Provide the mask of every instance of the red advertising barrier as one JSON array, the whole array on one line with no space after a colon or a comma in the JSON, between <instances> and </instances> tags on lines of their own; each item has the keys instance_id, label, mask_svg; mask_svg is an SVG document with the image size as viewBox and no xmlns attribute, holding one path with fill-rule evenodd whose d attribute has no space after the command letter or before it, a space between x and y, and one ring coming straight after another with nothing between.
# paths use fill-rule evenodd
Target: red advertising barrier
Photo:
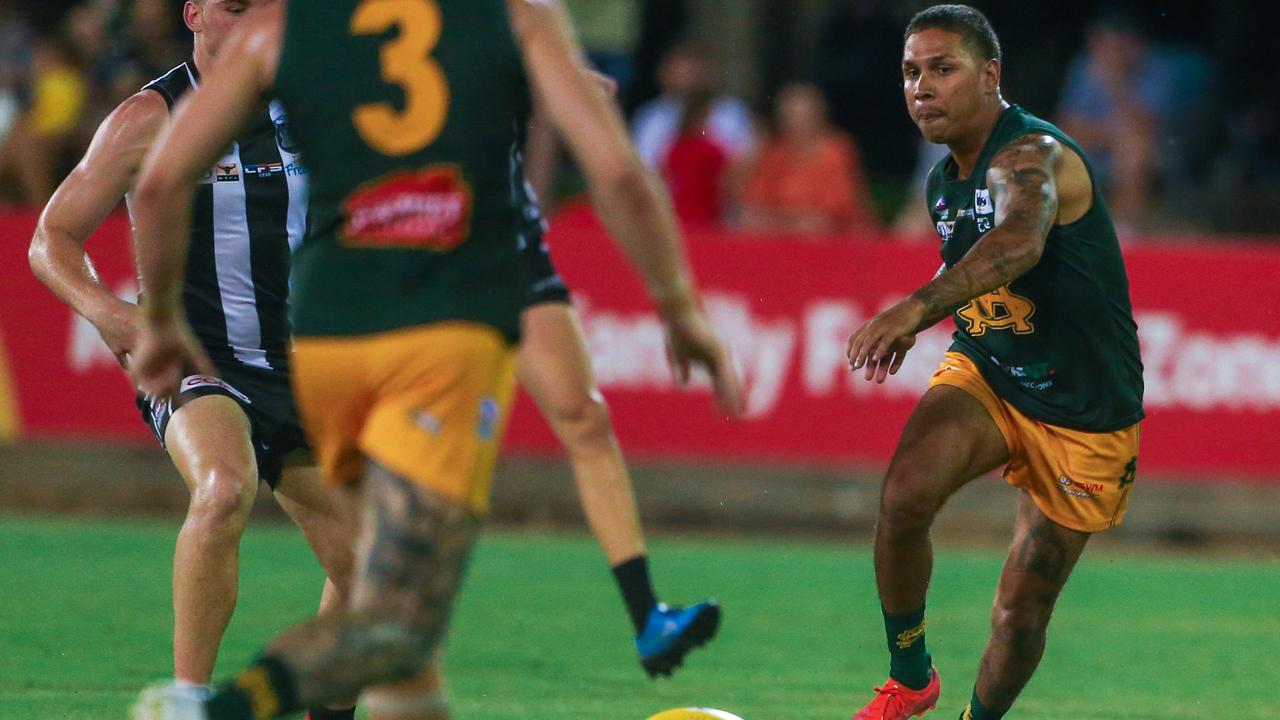
<instances>
[{"instance_id":1,"label":"red advertising barrier","mask_svg":"<svg viewBox=\"0 0 1280 720\"><path fill-rule=\"evenodd\" d=\"M691 257L711 319L732 345L745 378L748 418L732 423L713 407L705 378L682 390L673 388L659 324L637 279L588 212L570 211L559 216L551 235L556 261L575 294L601 387L608 396L619 436L631 455L702 458L716 461L886 462L909 412L949 343L949 322L925 333L898 375L878 386L848 372L843 350L848 334L858 323L926 281L940 264L935 244L869 239L800 240L702 232L688 238ZM1199 243L1145 242L1126 251L1145 364L1147 412L1140 463L1144 469L1216 479L1234 476L1280 477L1280 444L1273 441L1280 418L1280 255L1280 246L1207 241ZM0 215L0 324L22 432L27 436L147 437L133 407L128 384L92 328L63 307L30 275L24 255L35 216ZM113 217L88 247L106 284L123 295L135 292L125 218ZM559 446L526 397L517 404L507 440L509 450L528 453L558 452Z\"/></svg>"},{"instance_id":2,"label":"red advertising barrier","mask_svg":"<svg viewBox=\"0 0 1280 720\"><path fill-rule=\"evenodd\" d=\"M61 303L31 273L26 254L38 217L34 212L0 214L0 336L7 351L10 386L16 394L19 434L30 437L100 437L110 439L147 439L150 435L132 401L132 387L94 328ZM86 245L103 283L121 296L136 299L137 289L127 216L112 215Z\"/></svg>"}]
</instances>

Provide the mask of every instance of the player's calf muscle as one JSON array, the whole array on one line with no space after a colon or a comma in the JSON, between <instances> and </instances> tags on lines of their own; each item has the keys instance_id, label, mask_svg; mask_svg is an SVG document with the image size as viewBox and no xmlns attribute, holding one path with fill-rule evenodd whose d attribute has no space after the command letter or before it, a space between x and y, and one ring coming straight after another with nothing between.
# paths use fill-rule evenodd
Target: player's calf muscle
<instances>
[{"instance_id":1,"label":"player's calf muscle","mask_svg":"<svg viewBox=\"0 0 1280 720\"><path fill-rule=\"evenodd\" d=\"M306 706L352 697L368 685L406 680L423 669L431 656L422 650L426 644L421 633L415 633L403 623L363 614L350 614L343 618L316 618L281 636L268 649L266 654L278 659L291 671L299 704Z\"/></svg>"},{"instance_id":2,"label":"player's calf muscle","mask_svg":"<svg viewBox=\"0 0 1280 720\"><path fill-rule=\"evenodd\" d=\"M409 679L425 668L439 645L478 525L476 518L463 507L374 465L366 475L366 534L359 549L362 564L358 570L351 611L343 620L317 620L279 640L268 653L281 657L295 674L299 699L306 704L352 695L365 686Z\"/></svg>"}]
</instances>

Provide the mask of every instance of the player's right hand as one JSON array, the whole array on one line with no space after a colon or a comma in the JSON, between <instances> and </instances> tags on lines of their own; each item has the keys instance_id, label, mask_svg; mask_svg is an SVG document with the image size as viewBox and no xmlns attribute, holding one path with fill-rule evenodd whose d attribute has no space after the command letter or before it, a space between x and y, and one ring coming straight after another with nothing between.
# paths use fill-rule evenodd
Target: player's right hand
<instances>
[{"instance_id":1,"label":"player's right hand","mask_svg":"<svg viewBox=\"0 0 1280 720\"><path fill-rule=\"evenodd\" d=\"M907 353L915 346L916 338L924 318L924 306L916 297L908 297L865 323L850 336L847 346L847 355L852 372L864 368L866 381L884 382L888 375L896 374L903 362Z\"/></svg>"},{"instance_id":2,"label":"player's right hand","mask_svg":"<svg viewBox=\"0 0 1280 720\"><path fill-rule=\"evenodd\" d=\"M171 398L177 395L181 381L191 371L201 375L216 376L217 372L203 349L196 340L185 320L179 312L171 320L159 321L152 320L143 323L130 366L130 374L141 391L148 395L160 398Z\"/></svg>"},{"instance_id":3,"label":"player's right hand","mask_svg":"<svg viewBox=\"0 0 1280 720\"><path fill-rule=\"evenodd\" d=\"M716 336L710 324L700 310L689 309L672 315L664 316L668 353L678 381L682 385L688 382L692 366L699 365L706 369L711 376L714 392L718 405L735 417L741 417L744 411L740 377L730 351Z\"/></svg>"}]
</instances>

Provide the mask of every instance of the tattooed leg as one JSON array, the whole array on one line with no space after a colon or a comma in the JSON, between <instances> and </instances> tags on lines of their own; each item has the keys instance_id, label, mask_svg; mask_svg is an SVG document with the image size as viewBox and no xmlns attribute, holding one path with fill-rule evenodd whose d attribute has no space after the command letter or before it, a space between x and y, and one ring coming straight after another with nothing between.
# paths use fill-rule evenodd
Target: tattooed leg
<instances>
[{"instance_id":1,"label":"tattooed leg","mask_svg":"<svg viewBox=\"0 0 1280 720\"><path fill-rule=\"evenodd\" d=\"M439 651L435 659L413 679L397 683L377 686L365 691L362 698L371 720L449 720L443 677L441 671Z\"/></svg>"},{"instance_id":2,"label":"tattooed leg","mask_svg":"<svg viewBox=\"0 0 1280 720\"><path fill-rule=\"evenodd\" d=\"M1065 528L1053 522L1038 509L1024 491L1021 495L1014 538L1000 579L992 614L992 633L983 655L975 690L983 706L996 711L1008 710L1039 664L1045 647L1047 627L1056 601L1090 536L1086 533Z\"/></svg>"},{"instance_id":3,"label":"tattooed leg","mask_svg":"<svg viewBox=\"0 0 1280 720\"><path fill-rule=\"evenodd\" d=\"M352 696L367 686L399 682L411 688L413 678L423 673L442 639L452 604L460 585L465 564L478 528L478 520L464 507L371 463L365 473L362 503L364 513L360 539L357 548L357 570L349 614L341 618L317 618L277 638L266 652L281 661L292 674L300 704L306 706ZM444 711L431 710L442 718Z\"/></svg>"}]
</instances>

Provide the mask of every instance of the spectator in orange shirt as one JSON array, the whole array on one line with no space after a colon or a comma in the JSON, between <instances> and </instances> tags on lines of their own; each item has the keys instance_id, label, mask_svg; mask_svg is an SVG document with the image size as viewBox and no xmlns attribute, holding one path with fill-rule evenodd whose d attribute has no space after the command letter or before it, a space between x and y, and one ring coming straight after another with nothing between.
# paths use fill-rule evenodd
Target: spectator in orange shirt
<instances>
[{"instance_id":1,"label":"spectator in orange shirt","mask_svg":"<svg viewBox=\"0 0 1280 720\"><path fill-rule=\"evenodd\" d=\"M776 130L752 171L743 192L743 224L747 229L765 232L793 234L826 234L878 227L878 222L870 202L866 180L853 139L828 124L826 104L820 90L811 84L793 83L780 92L776 109Z\"/></svg>"}]
</instances>

